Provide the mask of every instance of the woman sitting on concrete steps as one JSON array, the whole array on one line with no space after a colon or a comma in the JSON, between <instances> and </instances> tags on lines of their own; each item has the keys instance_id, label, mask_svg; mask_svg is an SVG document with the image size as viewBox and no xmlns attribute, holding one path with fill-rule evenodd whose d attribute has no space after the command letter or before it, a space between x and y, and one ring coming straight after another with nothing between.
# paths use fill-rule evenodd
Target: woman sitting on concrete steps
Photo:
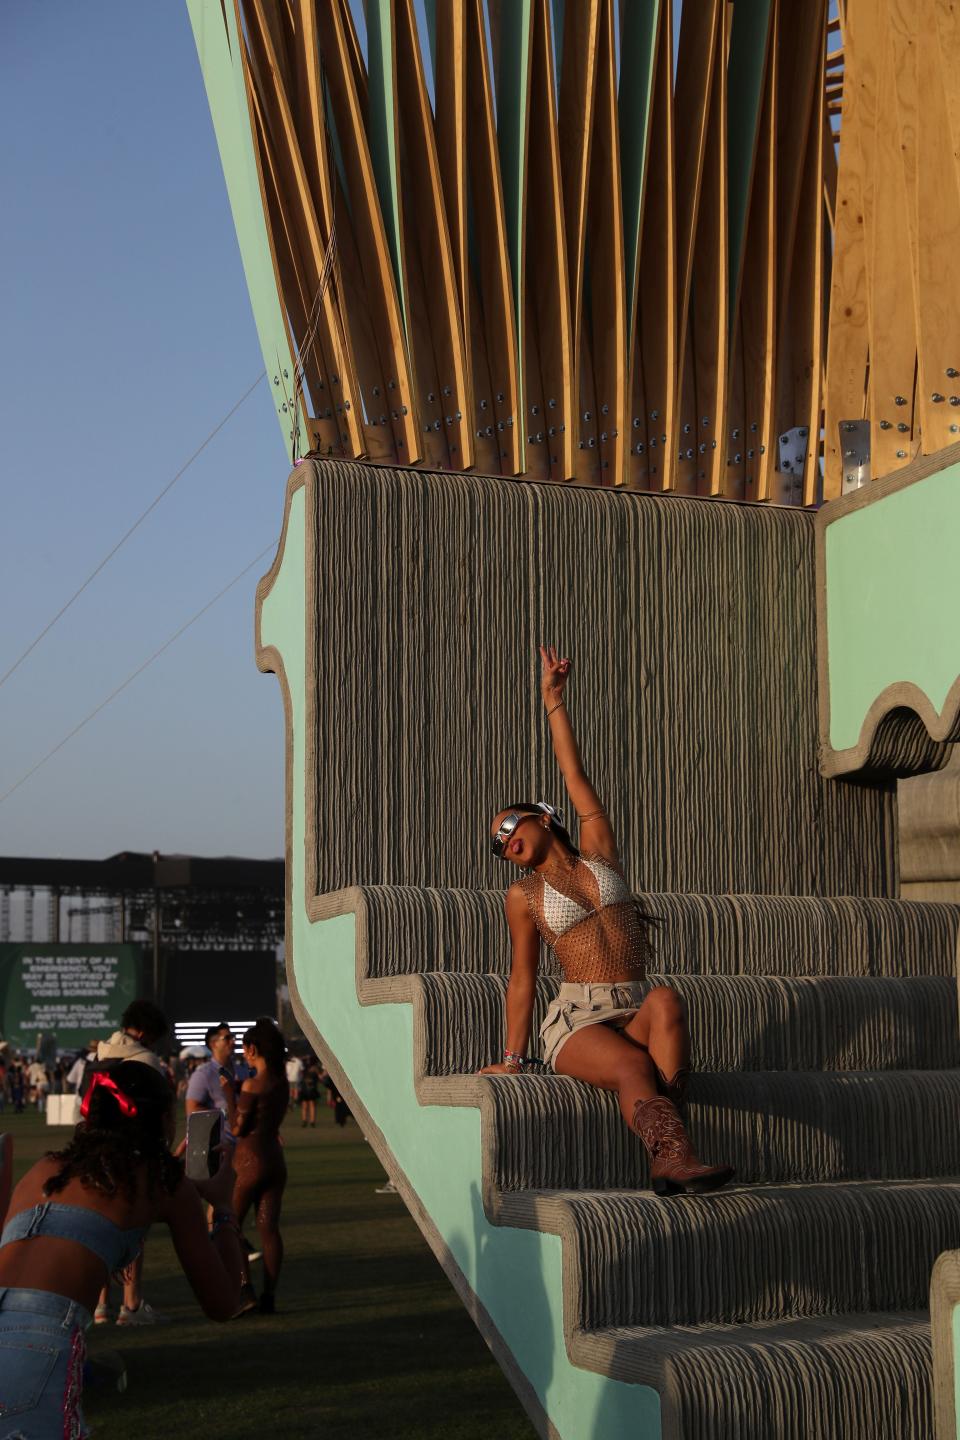
<instances>
[{"instance_id":1,"label":"woman sitting on concrete steps","mask_svg":"<svg viewBox=\"0 0 960 1440\"><path fill-rule=\"evenodd\" d=\"M483 1074L521 1073L529 1040L541 935L564 969L564 980L540 1030L545 1060L555 1071L616 1092L626 1124L640 1137L649 1154L652 1186L657 1195L718 1189L733 1177L731 1166L705 1166L697 1157L681 1118L689 1064L689 1043L683 1003L672 987L650 987L645 979L650 947L646 929L651 922L634 900L624 878L610 821L584 769L564 698L572 664L551 646L541 648L541 689L557 760L579 819L581 851L576 850L558 812L544 802L516 804L496 814L491 831L493 852L525 872L507 891L505 906L512 942L512 964L506 999L507 1044L503 1062L486 1067Z\"/></svg>"}]
</instances>

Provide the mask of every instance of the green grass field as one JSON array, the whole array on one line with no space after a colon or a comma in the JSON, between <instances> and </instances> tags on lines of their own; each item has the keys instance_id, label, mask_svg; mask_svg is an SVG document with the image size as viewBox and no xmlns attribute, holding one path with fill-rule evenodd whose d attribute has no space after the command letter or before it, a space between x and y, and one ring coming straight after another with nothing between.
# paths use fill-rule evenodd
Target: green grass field
<instances>
[{"instance_id":1,"label":"green grass field","mask_svg":"<svg viewBox=\"0 0 960 1440\"><path fill-rule=\"evenodd\" d=\"M315 1130L305 1130L291 1117L285 1129L289 1174L282 1224L286 1253L275 1315L215 1325L202 1315L179 1268L166 1231L158 1227L147 1244L144 1294L175 1323L155 1328L95 1327L88 1336L91 1357L118 1351L127 1365L128 1389L121 1395L106 1387L88 1388L84 1408L97 1440L164 1440L263 1436L361 1440L534 1440L535 1432L400 1200L373 1193L384 1173L353 1121L341 1132L324 1107ZM16 1117L6 1112L0 1126L13 1134L17 1175L69 1132L45 1128L34 1113Z\"/></svg>"}]
</instances>

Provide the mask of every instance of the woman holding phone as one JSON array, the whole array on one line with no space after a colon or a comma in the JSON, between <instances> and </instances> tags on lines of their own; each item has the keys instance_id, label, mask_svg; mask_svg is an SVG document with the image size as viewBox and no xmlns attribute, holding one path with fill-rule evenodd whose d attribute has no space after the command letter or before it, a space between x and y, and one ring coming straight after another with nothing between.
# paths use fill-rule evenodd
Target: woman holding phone
<instances>
[{"instance_id":1,"label":"woman holding phone","mask_svg":"<svg viewBox=\"0 0 960 1440\"><path fill-rule=\"evenodd\" d=\"M99 1293L108 1276L135 1260L149 1226L162 1222L169 1227L180 1263L206 1316L217 1321L229 1320L237 1305L241 1262L238 1225L232 1202L234 1171L225 1154L216 1175L207 1182L191 1182L170 1150L175 1124L174 1091L164 1075L134 1060L96 1065L81 1107L82 1118L67 1146L40 1159L15 1186L0 1241L0 1418L22 1440L81 1440L87 1433L80 1408L86 1334ZM202 1200L213 1206L214 1228L209 1232Z\"/></svg>"},{"instance_id":2,"label":"woman holding phone","mask_svg":"<svg viewBox=\"0 0 960 1440\"><path fill-rule=\"evenodd\" d=\"M637 905L624 876L610 819L583 765L565 699L572 663L550 646L541 648L541 691L555 754L579 822L579 849L566 831L559 812L545 802L521 802L498 812L490 826L493 852L523 872L506 892L505 908L512 941L512 965L506 1000L506 1047L502 1061L487 1067L483 1073L519 1073L526 1063L541 939L553 950L564 972L564 980L540 1030L544 1059L555 1071L616 1092L624 1121L649 1152L652 1188L658 1194L707 1192L728 1183L734 1172L728 1165L706 1165L698 1159L682 1119L689 1068L689 1040L683 1003L673 988L646 981L652 919Z\"/></svg>"}]
</instances>

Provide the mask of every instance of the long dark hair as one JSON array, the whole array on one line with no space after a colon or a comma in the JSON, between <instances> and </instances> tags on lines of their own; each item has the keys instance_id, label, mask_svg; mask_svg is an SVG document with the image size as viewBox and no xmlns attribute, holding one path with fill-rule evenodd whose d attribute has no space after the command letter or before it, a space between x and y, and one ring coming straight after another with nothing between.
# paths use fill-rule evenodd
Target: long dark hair
<instances>
[{"instance_id":1,"label":"long dark hair","mask_svg":"<svg viewBox=\"0 0 960 1440\"><path fill-rule=\"evenodd\" d=\"M50 1197L63 1191L71 1180L78 1178L85 1187L107 1196L124 1195L132 1202L137 1198L140 1167L145 1165L148 1193L155 1193L159 1187L172 1194L183 1176L183 1164L170 1153L164 1124L174 1102L173 1088L165 1076L148 1064L136 1061L116 1061L87 1068L86 1114L65 1149L48 1153L48 1158L58 1163L61 1168L44 1184L44 1193ZM110 1085L99 1082L98 1076L108 1077Z\"/></svg>"},{"instance_id":2,"label":"long dark hair","mask_svg":"<svg viewBox=\"0 0 960 1440\"><path fill-rule=\"evenodd\" d=\"M282 1034L274 1021L268 1017L259 1017L254 1024L243 1034L242 1041L244 1046L254 1045L265 1061L268 1069L278 1077L285 1078L285 1070L286 1048Z\"/></svg>"}]
</instances>

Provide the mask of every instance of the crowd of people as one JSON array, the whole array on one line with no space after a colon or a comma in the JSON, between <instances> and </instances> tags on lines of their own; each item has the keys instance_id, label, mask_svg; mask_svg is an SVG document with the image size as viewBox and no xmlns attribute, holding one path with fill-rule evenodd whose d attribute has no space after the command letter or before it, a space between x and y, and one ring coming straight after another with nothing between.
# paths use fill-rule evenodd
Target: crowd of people
<instances>
[{"instance_id":1,"label":"crowd of people","mask_svg":"<svg viewBox=\"0 0 960 1440\"><path fill-rule=\"evenodd\" d=\"M281 1128L290 1111L299 1108L302 1126L316 1126L317 1100L325 1093L340 1125L350 1114L316 1055L291 1055L275 1021L262 1017L238 1038L225 1021L208 1028L203 1054L165 1055L170 1028L163 1012L149 1000L135 1000L125 1011L120 1029L104 1041L92 1040L80 1056L44 1058L0 1053L0 1105L43 1110L50 1094L77 1094L82 1118L67 1141L28 1170L5 1203L0 1153L0 1392L24 1433L38 1437L85 1434L80 1408L85 1332L90 1324L149 1325L166 1323L142 1294L144 1248L151 1225L167 1224L181 1264L204 1312L215 1321L274 1314L283 1253L280 1219L287 1169ZM191 1115L219 1111L220 1128L209 1179L187 1179L184 1161ZM27 1362L39 1348L55 1358L40 1385ZM256 1244L244 1236L244 1223L252 1214L256 1228ZM118 1309L112 1304L116 1285L122 1290ZM263 1262L255 1287L253 1265Z\"/></svg>"}]
</instances>

